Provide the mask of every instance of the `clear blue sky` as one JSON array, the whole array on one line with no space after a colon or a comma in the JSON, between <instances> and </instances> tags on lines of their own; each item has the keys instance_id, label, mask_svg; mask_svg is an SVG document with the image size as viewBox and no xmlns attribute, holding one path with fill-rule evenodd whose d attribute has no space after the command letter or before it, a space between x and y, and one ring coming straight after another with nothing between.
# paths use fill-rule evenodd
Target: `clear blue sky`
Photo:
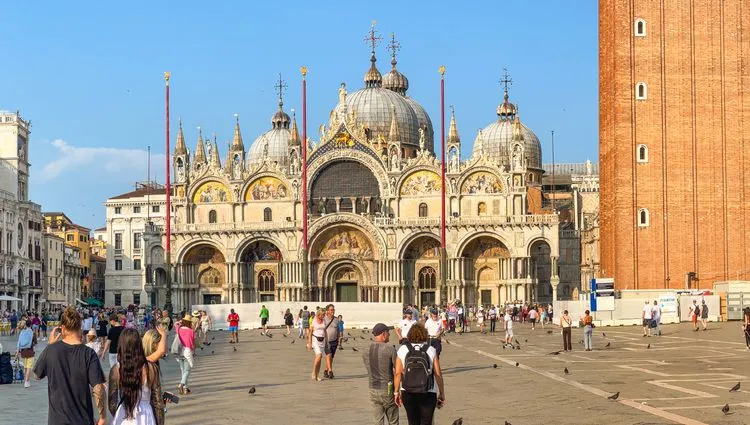
<instances>
[{"instance_id":1,"label":"clear blue sky","mask_svg":"<svg viewBox=\"0 0 750 425\"><path fill-rule=\"evenodd\" d=\"M556 162L580 162L598 157L597 2L588 0L569 1L379 2L144 2L12 2L3 5L0 20L4 45L0 52L0 109L18 110L33 123L30 157L32 163L31 198L46 210L63 210L76 222L93 228L104 225L104 200L131 189L135 180L146 180L146 147L152 145L154 174L164 181L164 96L162 71L172 71L172 136L176 136L177 118L181 115L191 151L195 147L197 125L207 134L216 133L222 152L233 134L233 114L239 113L246 149L259 134L270 128L270 118L276 108L275 81L280 71L288 83L284 108L301 110L300 65L308 65L308 133L314 136L336 102L339 83L346 82L349 91L360 88L369 63L369 49L363 41L374 18L384 39L393 31L401 44L398 69L410 78L409 94L425 106L439 135L439 65L446 65L446 105L454 104L466 157L477 130L492 122L503 95L498 81L505 66L512 75L511 100L519 105L521 120L541 138L545 162L551 162L550 131L555 130ZM390 68L385 42L377 50L379 69L384 73Z\"/></svg>"}]
</instances>

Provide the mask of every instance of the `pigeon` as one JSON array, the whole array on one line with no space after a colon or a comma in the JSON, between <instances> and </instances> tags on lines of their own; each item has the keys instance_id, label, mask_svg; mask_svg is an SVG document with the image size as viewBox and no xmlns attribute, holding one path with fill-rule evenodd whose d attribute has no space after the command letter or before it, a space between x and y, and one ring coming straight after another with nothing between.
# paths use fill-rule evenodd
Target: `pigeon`
<instances>
[{"instance_id":1,"label":"pigeon","mask_svg":"<svg viewBox=\"0 0 750 425\"><path fill-rule=\"evenodd\" d=\"M528 339L525 339L525 343L528 343Z\"/></svg>"},{"instance_id":2,"label":"pigeon","mask_svg":"<svg viewBox=\"0 0 750 425\"><path fill-rule=\"evenodd\" d=\"M607 338L606 337L606 333L602 332L603 337Z\"/></svg>"},{"instance_id":3,"label":"pigeon","mask_svg":"<svg viewBox=\"0 0 750 425\"><path fill-rule=\"evenodd\" d=\"M287 336L286 334L282 334L285 339Z\"/></svg>"},{"instance_id":4,"label":"pigeon","mask_svg":"<svg viewBox=\"0 0 750 425\"><path fill-rule=\"evenodd\" d=\"M354 352L358 352L358 350L356 348L352 347L352 349Z\"/></svg>"},{"instance_id":5,"label":"pigeon","mask_svg":"<svg viewBox=\"0 0 750 425\"><path fill-rule=\"evenodd\" d=\"M735 392L739 391L741 386L740 382L739 382L728 391L730 392Z\"/></svg>"},{"instance_id":6,"label":"pigeon","mask_svg":"<svg viewBox=\"0 0 750 425\"><path fill-rule=\"evenodd\" d=\"M606 348L608 348L612 345L610 344L612 343L608 342L605 347Z\"/></svg>"},{"instance_id":7,"label":"pigeon","mask_svg":"<svg viewBox=\"0 0 750 425\"><path fill-rule=\"evenodd\" d=\"M548 330L547 333L548 334L552 334L553 331L552 330Z\"/></svg>"},{"instance_id":8,"label":"pigeon","mask_svg":"<svg viewBox=\"0 0 750 425\"><path fill-rule=\"evenodd\" d=\"M570 373L567 367L565 368L564 369L564 373L567 375Z\"/></svg>"},{"instance_id":9,"label":"pigeon","mask_svg":"<svg viewBox=\"0 0 750 425\"><path fill-rule=\"evenodd\" d=\"M215 337L212 337L211 339L212 341L215 340Z\"/></svg>"},{"instance_id":10,"label":"pigeon","mask_svg":"<svg viewBox=\"0 0 750 425\"><path fill-rule=\"evenodd\" d=\"M205 347L200 347L200 350L203 350L204 348Z\"/></svg>"},{"instance_id":11,"label":"pigeon","mask_svg":"<svg viewBox=\"0 0 750 425\"><path fill-rule=\"evenodd\" d=\"M516 339L515 338L515 343L518 345L520 345L519 341Z\"/></svg>"},{"instance_id":12,"label":"pigeon","mask_svg":"<svg viewBox=\"0 0 750 425\"><path fill-rule=\"evenodd\" d=\"M519 366L519 362L516 362L515 365L517 368Z\"/></svg>"},{"instance_id":13,"label":"pigeon","mask_svg":"<svg viewBox=\"0 0 750 425\"><path fill-rule=\"evenodd\" d=\"M728 404L726 404L722 407L721 411L726 415L728 415L730 412L730 408Z\"/></svg>"},{"instance_id":14,"label":"pigeon","mask_svg":"<svg viewBox=\"0 0 750 425\"><path fill-rule=\"evenodd\" d=\"M214 354L215 352L216 351L212 350L211 354Z\"/></svg>"},{"instance_id":15,"label":"pigeon","mask_svg":"<svg viewBox=\"0 0 750 425\"><path fill-rule=\"evenodd\" d=\"M504 425L513 425L509 422L507 421L506 420Z\"/></svg>"},{"instance_id":16,"label":"pigeon","mask_svg":"<svg viewBox=\"0 0 750 425\"><path fill-rule=\"evenodd\" d=\"M453 425L463 425L463 421L462 418L459 418L455 420L452 424Z\"/></svg>"},{"instance_id":17,"label":"pigeon","mask_svg":"<svg viewBox=\"0 0 750 425\"><path fill-rule=\"evenodd\" d=\"M294 344L295 342L294 338L293 340L292 338L291 344Z\"/></svg>"},{"instance_id":18,"label":"pigeon","mask_svg":"<svg viewBox=\"0 0 750 425\"><path fill-rule=\"evenodd\" d=\"M233 347L234 352L237 352L238 351L236 347Z\"/></svg>"},{"instance_id":19,"label":"pigeon","mask_svg":"<svg viewBox=\"0 0 750 425\"><path fill-rule=\"evenodd\" d=\"M612 395L607 397L610 400L617 400L620 394L621 393L617 392Z\"/></svg>"},{"instance_id":20,"label":"pigeon","mask_svg":"<svg viewBox=\"0 0 750 425\"><path fill-rule=\"evenodd\" d=\"M344 348L345 347L342 346L338 347L338 350L344 350Z\"/></svg>"},{"instance_id":21,"label":"pigeon","mask_svg":"<svg viewBox=\"0 0 750 425\"><path fill-rule=\"evenodd\" d=\"M493 364L493 368L497 368L497 364Z\"/></svg>"},{"instance_id":22,"label":"pigeon","mask_svg":"<svg viewBox=\"0 0 750 425\"><path fill-rule=\"evenodd\" d=\"M372 337L369 338L371 342L372 340L373 342L373 338Z\"/></svg>"},{"instance_id":23,"label":"pigeon","mask_svg":"<svg viewBox=\"0 0 750 425\"><path fill-rule=\"evenodd\" d=\"M552 355L558 355L562 352L560 351L555 351L548 354Z\"/></svg>"},{"instance_id":24,"label":"pigeon","mask_svg":"<svg viewBox=\"0 0 750 425\"><path fill-rule=\"evenodd\" d=\"M251 386L248 392L250 394L255 394L256 390L255 386Z\"/></svg>"},{"instance_id":25,"label":"pigeon","mask_svg":"<svg viewBox=\"0 0 750 425\"><path fill-rule=\"evenodd\" d=\"M450 344L450 343L446 338L445 342L446 344Z\"/></svg>"},{"instance_id":26,"label":"pigeon","mask_svg":"<svg viewBox=\"0 0 750 425\"><path fill-rule=\"evenodd\" d=\"M649 343L646 348L646 349L650 349L651 347L651 346Z\"/></svg>"}]
</instances>

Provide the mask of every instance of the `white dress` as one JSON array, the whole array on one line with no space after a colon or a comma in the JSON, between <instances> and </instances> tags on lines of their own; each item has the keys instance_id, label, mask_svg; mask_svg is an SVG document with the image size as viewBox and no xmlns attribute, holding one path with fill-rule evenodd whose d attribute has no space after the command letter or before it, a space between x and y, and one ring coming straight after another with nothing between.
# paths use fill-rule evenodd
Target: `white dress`
<instances>
[{"instance_id":1,"label":"white dress","mask_svg":"<svg viewBox=\"0 0 750 425\"><path fill-rule=\"evenodd\" d=\"M153 409L150 404L151 395L151 391L148 385L144 384L141 389L141 395L139 403L135 408L133 418L127 420L124 404L119 406L113 419L113 425L156 425L156 420L154 416Z\"/></svg>"}]
</instances>

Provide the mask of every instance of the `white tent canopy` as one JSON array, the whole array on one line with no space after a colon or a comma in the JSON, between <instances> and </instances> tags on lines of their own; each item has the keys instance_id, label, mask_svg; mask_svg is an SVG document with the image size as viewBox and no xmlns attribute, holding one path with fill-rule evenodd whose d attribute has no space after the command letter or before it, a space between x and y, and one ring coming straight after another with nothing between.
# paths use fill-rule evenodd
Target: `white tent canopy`
<instances>
[{"instance_id":1,"label":"white tent canopy","mask_svg":"<svg viewBox=\"0 0 750 425\"><path fill-rule=\"evenodd\" d=\"M22 301L20 300L22 299L7 295L0 295L0 301Z\"/></svg>"}]
</instances>

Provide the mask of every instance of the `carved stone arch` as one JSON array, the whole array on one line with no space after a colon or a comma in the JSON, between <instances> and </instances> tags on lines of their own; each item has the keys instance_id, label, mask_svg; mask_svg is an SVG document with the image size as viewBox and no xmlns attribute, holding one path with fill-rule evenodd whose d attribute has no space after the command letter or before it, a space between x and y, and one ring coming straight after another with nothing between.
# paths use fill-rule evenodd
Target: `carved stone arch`
<instances>
[{"instance_id":1,"label":"carved stone arch","mask_svg":"<svg viewBox=\"0 0 750 425\"><path fill-rule=\"evenodd\" d=\"M235 252L234 261L238 263L242 261L242 257L246 249L252 244L259 241L263 241L272 244L280 251L282 260L291 260L290 255L285 244L276 238L270 235L264 235L262 236L253 236L242 240L236 247Z\"/></svg>"},{"instance_id":2,"label":"carved stone arch","mask_svg":"<svg viewBox=\"0 0 750 425\"><path fill-rule=\"evenodd\" d=\"M543 236L536 236L528 241L528 242L525 246L525 256L531 256L533 246L538 242L545 242L549 246L550 250L550 256L554 252L555 244L549 239Z\"/></svg>"},{"instance_id":3,"label":"carved stone arch","mask_svg":"<svg viewBox=\"0 0 750 425\"><path fill-rule=\"evenodd\" d=\"M502 185L502 194L507 195L509 192L509 188L507 184L507 180L502 172L498 169L494 167L483 165L484 166L469 167L462 172L458 180L457 185L458 195L466 195L463 192L463 188L468 179L480 172L485 172L494 176Z\"/></svg>"},{"instance_id":4,"label":"carved stone arch","mask_svg":"<svg viewBox=\"0 0 750 425\"><path fill-rule=\"evenodd\" d=\"M322 274L321 282L325 284L332 283L334 280L335 273L344 267L350 267L357 270L363 282L359 282L359 286L368 286L371 282L370 276L368 270L364 268L360 262L345 258L340 258L328 262Z\"/></svg>"},{"instance_id":5,"label":"carved stone arch","mask_svg":"<svg viewBox=\"0 0 750 425\"><path fill-rule=\"evenodd\" d=\"M462 238L457 245L457 247L453 254L453 258L460 258L464 252L467 246L473 241L483 237L489 237L496 240L500 242L511 252L512 250L512 245L504 238L500 235L494 232L486 231L481 232L471 233Z\"/></svg>"},{"instance_id":6,"label":"carved stone arch","mask_svg":"<svg viewBox=\"0 0 750 425\"><path fill-rule=\"evenodd\" d=\"M383 259L387 257L386 252L386 241L384 236L376 226L368 219L352 213L338 213L324 216L314 221L309 229L310 239L309 246L313 247L320 237L329 227L337 225L351 225L364 233L370 240L373 245L373 249L378 253L377 259ZM301 240L298 250L302 252ZM312 255L312 248L309 254Z\"/></svg>"},{"instance_id":7,"label":"carved stone arch","mask_svg":"<svg viewBox=\"0 0 750 425\"><path fill-rule=\"evenodd\" d=\"M412 243L418 239L423 237L427 237L435 239L439 244L440 240L440 236L432 232L426 231L422 231L420 232L416 232L410 235L404 239L397 249L397 259L403 259L407 249L409 248Z\"/></svg>"},{"instance_id":8,"label":"carved stone arch","mask_svg":"<svg viewBox=\"0 0 750 425\"><path fill-rule=\"evenodd\" d=\"M244 182L240 189L240 199L236 202L245 203L249 192L254 183L264 178L273 178L279 180L284 185L288 195L282 199L287 199L291 200L292 196L292 188L291 181L285 177L282 173L266 170L252 175ZM277 199L281 200L282 198Z\"/></svg>"},{"instance_id":9,"label":"carved stone arch","mask_svg":"<svg viewBox=\"0 0 750 425\"><path fill-rule=\"evenodd\" d=\"M319 174L327 165L338 160L359 162L371 171L378 182L381 199L385 197L388 189L388 174L382 163L374 158L370 155L354 149L336 149L323 155L316 157L308 166L308 193L311 193L312 186Z\"/></svg>"},{"instance_id":10,"label":"carved stone arch","mask_svg":"<svg viewBox=\"0 0 750 425\"><path fill-rule=\"evenodd\" d=\"M224 256L225 262L228 257L226 254L226 249L222 246L211 239L203 239L195 238L186 243L182 246L178 252L177 259L177 263L184 263L186 254L190 252L192 248L193 248L199 245L208 245L214 248Z\"/></svg>"},{"instance_id":11,"label":"carved stone arch","mask_svg":"<svg viewBox=\"0 0 750 425\"><path fill-rule=\"evenodd\" d=\"M196 181L191 183L188 193L187 199L188 199L190 203L194 203L193 200L198 190L202 188L205 183L215 182L222 185L226 188L228 195L233 197L234 195L231 190L232 186L229 181L225 178L214 176L206 176ZM227 200L228 203L230 203L237 200Z\"/></svg>"},{"instance_id":12,"label":"carved stone arch","mask_svg":"<svg viewBox=\"0 0 750 425\"><path fill-rule=\"evenodd\" d=\"M403 186L409 178L415 175L420 172L425 172L434 173L438 179L438 183L440 183L440 174L441 170L437 167L430 166L426 165L420 165L408 169L403 171L397 181L395 191L393 195L400 198L402 195Z\"/></svg>"}]
</instances>

